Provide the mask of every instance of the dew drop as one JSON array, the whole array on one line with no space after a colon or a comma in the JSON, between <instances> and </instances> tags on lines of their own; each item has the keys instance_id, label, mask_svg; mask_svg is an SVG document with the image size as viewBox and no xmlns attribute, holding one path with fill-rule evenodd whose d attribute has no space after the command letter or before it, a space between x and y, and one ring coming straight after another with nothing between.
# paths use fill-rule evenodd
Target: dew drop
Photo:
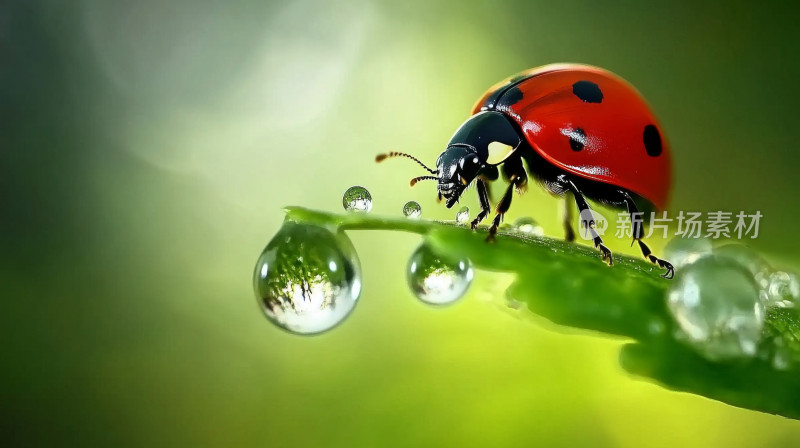
<instances>
[{"instance_id":1,"label":"dew drop","mask_svg":"<svg viewBox=\"0 0 800 448\"><path fill-rule=\"evenodd\" d=\"M407 267L407 280L410 288L418 299L428 304L443 305L453 303L464 295L471 283L474 273L471 261L465 258L461 259L455 259L437 254L428 245L423 243L416 250L410 258Z\"/></svg>"},{"instance_id":2,"label":"dew drop","mask_svg":"<svg viewBox=\"0 0 800 448\"><path fill-rule=\"evenodd\" d=\"M664 248L664 258L668 260L676 270L692 263L701 257L712 252L712 245L710 240L703 238L682 238L678 237L671 240Z\"/></svg>"},{"instance_id":3,"label":"dew drop","mask_svg":"<svg viewBox=\"0 0 800 448\"><path fill-rule=\"evenodd\" d=\"M458 211L456 215L456 219L457 223L462 224L463 224L467 223L470 219L470 211L468 207L466 206L462 206Z\"/></svg>"},{"instance_id":4,"label":"dew drop","mask_svg":"<svg viewBox=\"0 0 800 448\"><path fill-rule=\"evenodd\" d=\"M323 227L287 221L268 244L256 263L254 277L254 289L261 309L272 323L288 331L299 334L312 334L327 331L345 319L357 303L361 290L361 273L359 260L350 240L344 233L335 233Z\"/></svg>"},{"instance_id":5,"label":"dew drop","mask_svg":"<svg viewBox=\"0 0 800 448\"><path fill-rule=\"evenodd\" d=\"M544 234L543 228L539 225L537 221L530 217L521 217L515 221L514 226L515 230L519 233L526 235L533 236L543 236Z\"/></svg>"},{"instance_id":6,"label":"dew drop","mask_svg":"<svg viewBox=\"0 0 800 448\"><path fill-rule=\"evenodd\" d=\"M416 219L421 216L421 206L417 202L413 201L408 201L403 207L403 215L409 218Z\"/></svg>"},{"instance_id":7,"label":"dew drop","mask_svg":"<svg viewBox=\"0 0 800 448\"><path fill-rule=\"evenodd\" d=\"M767 291L767 299L765 305L768 307L780 307L784 308L793 307L800 305L800 280L796 273L777 271L769 275L769 283Z\"/></svg>"},{"instance_id":8,"label":"dew drop","mask_svg":"<svg viewBox=\"0 0 800 448\"><path fill-rule=\"evenodd\" d=\"M371 211L372 207L372 196L366 188L359 186L353 186L348 188L344 194L342 202L343 206L346 211L367 213Z\"/></svg>"},{"instance_id":9,"label":"dew drop","mask_svg":"<svg viewBox=\"0 0 800 448\"><path fill-rule=\"evenodd\" d=\"M764 323L764 307L759 298L758 288L750 274L738 264L727 259L710 255L701 258L684 268L681 275L676 278L668 293L668 307L681 331L677 336L685 340L707 358L713 360L720 360L754 356Z\"/></svg>"},{"instance_id":10,"label":"dew drop","mask_svg":"<svg viewBox=\"0 0 800 448\"><path fill-rule=\"evenodd\" d=\"M730 243L714 248L713 253L718 257L728 259L740 265L749 271L753 276L760 289L767 289L769 282L769 276L772 270L768 262L755 251L746 245L734 243Z\"/></svg>"}]
</instances>

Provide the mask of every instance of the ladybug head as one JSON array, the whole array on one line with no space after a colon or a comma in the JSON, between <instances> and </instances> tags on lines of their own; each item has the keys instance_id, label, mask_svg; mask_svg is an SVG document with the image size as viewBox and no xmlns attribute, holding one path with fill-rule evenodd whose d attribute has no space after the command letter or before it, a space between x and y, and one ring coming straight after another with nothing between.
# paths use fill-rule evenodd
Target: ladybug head
<instances>
[{"instance_id":1,"label":"ladybug head","mask_svg":"<svg viewBox=\"0 0 800 448\"><path fill-rule=\"evenodd\" d=\"M461 145L451 145L440 155L437 161L438 187L439 196L445 199L447 208L451 208L456 203L467 187L477 176L485 164L477 153L472 148Z\"/></svg>"},{"instance_id":2,"label":"ladybug head","mask_svg":"<svg viewBox=\"0 0 800 448\"><path fill-rule=\"evenodd\" d=\"M416 158L408 154L397 152L378 155L375 161L379 162L389 157L402 156L414 160L432 175L420 176L411 180L412 186L421 180L438 180L438 195L446 200L446 206L451 209L472 181L481 173L493 171L496 178L497 166L512 154L522 141L519 133L506 116L496 111L483 111L474 115L461 125L451 139L445 151L441 153L436 163L437 169L433 171Z\"/></svg>"},{"instance_id":3,"label":"ladybug head","mask_svg":"<svg viewBox=\"0 0 800 448\"><path fill-rule=\"evenodd\" d=\"M445 150L439 157L437 161L438 187L439 193L445 199L448 209L453 206L467 187L478 175L492 170L496 172L496 166L502 163L512 154L522 141L519 133L506 116L499 112L493 111L483 111L474 115L464 122L454 134Z\"/></svg>"},{"instance_id":4,"label":"ladybug head","mask_svg":"<svg viewBox=\"0 0 800 448\"><path fill-rule=\"evenodd\" d=\"M486 166L477 153L471 148L464 145L450 145L439 157L437 161L437 169L433 171L416 158L408 154L399 152L390 152L376 156L376 161L380 162L390 157L406 157L415 161L433 175L414 177L410 182L411 187L421 180L438 180L439 199L446 199L446 205L449 209L455 204L468 186Z\"/></svg>"}]
</instances>

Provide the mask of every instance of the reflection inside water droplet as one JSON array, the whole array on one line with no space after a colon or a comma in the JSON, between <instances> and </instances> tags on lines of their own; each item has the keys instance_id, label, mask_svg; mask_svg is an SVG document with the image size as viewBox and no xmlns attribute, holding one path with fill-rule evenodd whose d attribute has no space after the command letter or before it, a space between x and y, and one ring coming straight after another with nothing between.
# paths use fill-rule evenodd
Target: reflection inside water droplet
<instances>
[{"instance_id":1,"label":"reflection inside water droplet","mask_svg":"<svg viewBox=\"0 0 800 448\"><path fill-rule=\"evenodd\" d=\"M664 258L670 261L674 268L678 269L692 263L704 255L709 254L712 250L711 240L703 238L684 238L676 237L669 241L664 250Z\"/></svg>"},{"instance_id":2,"label":"reflection inside water droplet","mask_svg":"<svg viewBox=\"0 0 800 448\"><path fill-rule=\"evenodd\" d=\"M759 298L759 290L751 276L743 267L727 259L708 255L685 267L680 275L671 286L668 295L668 308L682 331L678 336L688 342L709 359L718 360L753 356L760 339L765 317L764 307Z\"/></svg>"},{"instance_id":3,"label":"reflection inside water droplet","mask_svg":"<svg viewBox=\"0 0 800 448\"><path fill-rule=\"evenodd\" d=\"M454 259L434 253L428 245L423 243L417 249L410 258L407 267L407 279L409 286L418 299L426 303L440 305L452 303L464 295L471 283L474 273L472 265L469 259Z\"/></svg>"},{"instance_id":4,"label":"reflection inside water droplet","mask_svg":"<svg viewBox=\"0 0 800 448\"><path fill-rule=\"evenodd\" d=\"M413 201L408 201L403 208L403 213L406 217L414 219L415 218L419 218L421 215L421 206L417 202Z\"/></svg>"},{"instance_id":5,"label":"reflection inside water droplet","mask_svg":"<svg viewBox=\"0 0 800 448\"><path fill-rule=\"evenodd\" d=\"M254 287L261 308L270 321L283 329L300 334L311 334L326 331L341 322L354 308L361 291L361 281L360 264L356 253L350 241L344 233L334 233L326 228L286 221L261 254L255 266Z\"/></svg>"},{"instance_id":6,"label":"reflection inside water droplet","mask_svg":"<svg viewBox=\"0 0 800 448\"><path fill-rule=\"evenodd\" d=\"M468 207L466 206L462 206L458 211L456 215L456 219L457 223L462 224L463 224L467 223L470 219L470 211Z\"/></svg>"},{"instance_id":7,"label":"reflection inside water droplet","mask_svg":"<svg viewBox=\"0 0 800 448\"><path fill-rule=\"evenodd\" d=\"M796 273L778 271L770 274L768 282L767 300L766 303L767 307L781 307L786 308L798 306L800 299L800 280Z\"/></svg>"},{"instance_id":8,"label":"reflection inside water droplet","mask_svg":"<svg viewBox=\"0 0 800 448\"><path fill-rule=\"evenodd\" d=\"M343 206L347 212L348 211L368 213L372 208L372 196L366 188L359 186L352 186L346 190L343 196Z\"/></svg>"},{"instance_id":9,"label":"reflection inside water droplet","mask_svg":"<svg viewBox=\"0 0 800 448\"><path fill-rule=\"evenodd\" d=\"M514 227L516 231L522 234L533 236L544 236L543 228L539 225L537 221L530 217L521 217L514 222Z\"/></svg>"}]
</instances>

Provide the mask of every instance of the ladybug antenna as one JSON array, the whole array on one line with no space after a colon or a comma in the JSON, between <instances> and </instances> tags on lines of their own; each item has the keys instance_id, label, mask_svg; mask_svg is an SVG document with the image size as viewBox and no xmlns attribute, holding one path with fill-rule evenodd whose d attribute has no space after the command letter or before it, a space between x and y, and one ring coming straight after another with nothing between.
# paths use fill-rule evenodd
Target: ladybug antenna
<instances>
[{"instance_id":1,"label":"ladybug antenna","mask_svg":"<svg viewBox=\"0 0 800 448\"><path fill-rule=\"evenodd\" d=\"M438 177L434 176L420 176L415 178L411 179L410 184L412 187L418 182L422 180L438 180Z\"/></svg>"},{"instance_id":2,"label":"ladybug antenna","mask_svg":"<svg viewBox=\"0 0 800 448\"><path fill-rule=\"evenodd\" d=\"M432 174L438 174L438 171L433 170L429 168L423 163L418 159L408 154L400 152L396 152L392 151L387 153L378 154L375 158L376 162L380 162L390 157L397 157L399 156L406 157L416 162L420 165L426 170Z\"/></svg>"}]
</instances>

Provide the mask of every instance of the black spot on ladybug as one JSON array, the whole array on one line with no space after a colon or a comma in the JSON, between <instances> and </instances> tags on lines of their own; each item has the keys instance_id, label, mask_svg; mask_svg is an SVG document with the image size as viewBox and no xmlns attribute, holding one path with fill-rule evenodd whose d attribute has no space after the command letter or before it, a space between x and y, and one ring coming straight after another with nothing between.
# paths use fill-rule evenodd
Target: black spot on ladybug
<instances>
[{"instance_id":1,"label":"black spot on ladybug","mask_svg":"<svg viewBox=\"0 0 800 448\"><path fill-rule=\"evenodd\" d=\"M662 143L659 131L655 125L651 124L644 127L643 140L646 151L648 155L654 157L659 156L662 152Z\"/></svg>"},{"instance_id":2,"label":"black spot on ladybug","mask_svg":"<svg viewBox=\"0 0 800 448\"><path fill-rule=\"evenodd\" d=\"M523 97L523 92L517 87L515 86L505 92L498 102L498 106L503 106L508 107L513 105L520 101Z\"/></svg>"},{"instance_id":3,"label":"black spot on ladybug","mask_svg":"<svg viewBox=\"0 0 800 448\"><path fill-rule=\"evenodd\" d=\"M500 97L505 92L505 88L501 87L490 94L485 101L482 107L483 110L493 110L495 107L497 102Z\"/></svg>"},{"instance_id":4,"label":"black spot on ladybug","mask_svg":"<svg viewBox=\"0 0 800 448\"><path fill-rule=\"evenodd\" d=\"M603 94L598 85L590 81L587 81L579 81L573 84L573 93L580 99L585 102L594 103L601 103L603 98Z\"/></svg>"},{"instance_id":5,"label":"black spot on ladybug","mask_svg":"<svg viewBox=\"0 0 800 448\"><path fill-rule=\"evenodd\" d=\"M582 129L578 128L568 134L571 149L576 152L581 150L585 147L586 141L586 137L585 133Z\"/></svg>"}]
</instances>

